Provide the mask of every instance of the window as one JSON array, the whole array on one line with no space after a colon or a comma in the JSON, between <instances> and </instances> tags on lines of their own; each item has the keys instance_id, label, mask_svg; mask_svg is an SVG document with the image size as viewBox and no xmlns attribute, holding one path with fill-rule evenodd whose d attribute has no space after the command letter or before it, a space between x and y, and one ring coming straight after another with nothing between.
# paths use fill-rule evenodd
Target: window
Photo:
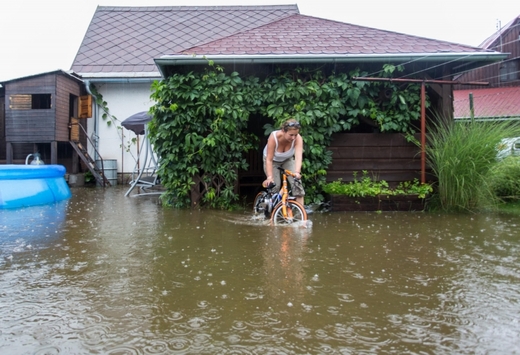
<instances>
[{"instance_id":1,"label":"window","mask_svg":"<svg viewBox=\"0 0 520 355\"><path fill-rule=\"evenodd\" d=\"M513 81L518 80L519 76L519 69L520 71L519 64L520 60L511 60L509 61L505 61L500 64L500 81L503 82L509 82Z\"/></svg>"},{"instance_id":2,"label":"window","mask_svg":"<svg viewBox=\"0 0 520 355\"><path fill-rule=\"evenodd\" d=\"M9 99L10 100L9 107L10 109L17 110L46 109L51 109L52 106L51 101L51 94L19 94L15 95L11 95Z\"/></svg>"}]
</instances>

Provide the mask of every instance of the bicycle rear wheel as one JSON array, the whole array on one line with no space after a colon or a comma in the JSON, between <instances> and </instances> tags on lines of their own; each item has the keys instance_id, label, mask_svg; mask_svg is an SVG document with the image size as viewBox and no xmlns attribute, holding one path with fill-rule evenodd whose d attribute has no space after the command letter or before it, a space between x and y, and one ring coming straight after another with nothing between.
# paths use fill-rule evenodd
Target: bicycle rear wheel
<instances>
[{"instance_id":1,"label":"bicycle rear wheel","mask_svg":"<svg viewBox=\"0 0 520 355\"><path fill-rule=\"evenodd\" d=\"M294 200L289 200L286 202L287 210L287 216L283 216L283 203L281 202L275 206L271 215L271 221L273 225L285 225L308 220L307 219L307 214L304 207L299 203Z\"/></svg>"},{"instance_id":2,"label":"bicycle rear wheel","mask_svg":"<svg viewBox=\"0 0 520 355\"><path fill-rule=\"evenodd\" d=\"M266 219L270 217L270 212L272 204L271 203L270 195L267 191L262 191L257 194L254 200L253 205L253 210L254 214L258 214L263 213Z\"/></svg>"},{"instance_id":3,"label":"bicycle rear wheel","mask_svg":"<svg viewBox=\"0 0 520 355\"><path fill-rule=\"evenodd\" d=\"M259 204L264 200L267 193L264 191L260 192L256 195L256 196L253 203L253 212L255 213L257 213L264 212L259 210Z\"/></svg>"}]
</instances>

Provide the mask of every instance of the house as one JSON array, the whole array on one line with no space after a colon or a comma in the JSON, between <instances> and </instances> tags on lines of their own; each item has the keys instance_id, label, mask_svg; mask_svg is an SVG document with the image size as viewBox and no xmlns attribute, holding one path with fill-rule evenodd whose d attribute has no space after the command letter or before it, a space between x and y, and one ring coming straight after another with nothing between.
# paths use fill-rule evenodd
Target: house
<instances>
[{"instance_id":1,"label":"house","mask_svg":"<svg viewBox=\"0 0 520 355\"><path fill-rule=\"evenodd\" d=\"M118 173L130 173L134 168L137 156L137 145L132 142L138 138L132 131L117 128L123 120L138 112L147 111L153 104L150 99L152 81L163 78L153 59L169 53L175 53L199 44L205 43L243 31L261 26L299 12L296 5L282 5L280 6L216 6L128 7L98 7L89 26L72 65L71 69L83 78L87 88L94 87L107 104L106 108L95 105L93 117L88 122L89 134L95 138L97 152L105 159L117 159ZM96 152L92 150L91 154L95 156Z\"/></svg>"},{"instance_id":2,"label":"house","mask_svg":"<svg viewBox=\"0 0 520 355\"><path fill-rule=\"evenodd\" d=\"M450 82L457 73L493 63L506 57L499 51L473 47L302 15L295 4L272 6L146 7L98 7L72 65L72 70L80 74L89 88L93 88L107 104L103 106L97 105L89 122L89 133L98 137L99 151L105 158L118 159L118 171L127 172L133 167L132 148L126 144L133 139L132 133L106 124L102 117L116 117L120 121L134 113L146 110L153 104L150 100L150 86L153 81L166 77L179 70L203 67L208 59L242 74L267 73L277 66L293 66L307 64L327 66L338 72L347 71L354 67L361 67L369 73L378 72L384 64L399 64L404 66L403 78L429 80L428 91L433 107L447 117L452 117L452 86ZM346 157L343 148L336 148L333 165L338 166L349 159L373 166L383 159L388 159L388 149L379 147L379 139L372 137L373 144L386 155L367 163L368 158L355 151L356 157ZM415 175L420 164L413 154L405 157L403 164ZM412 175L391 171L392 162L388 161L386 171L381 172L397 179ZM347 175L350 170L341 168L331 175L335 178ZM395 147L395 142L391 140L387 144Z\"/></svg>"},{"instance_id":3,"label":"house","mask_svg":"<svg viewBox=\"0 0 520 355\"><path fill-rule=\"evenodd\" d=\"M484 87L480 86L455 87L454 94L454 119L461 119L520 119L520 17L519 15L502 28L485 40L479 47L485 50L502 52L507 55L503 60L483 66L479 68L461 72L456 79L463 82L488 82L489 86Z\"/></svg>"}]
</instances>

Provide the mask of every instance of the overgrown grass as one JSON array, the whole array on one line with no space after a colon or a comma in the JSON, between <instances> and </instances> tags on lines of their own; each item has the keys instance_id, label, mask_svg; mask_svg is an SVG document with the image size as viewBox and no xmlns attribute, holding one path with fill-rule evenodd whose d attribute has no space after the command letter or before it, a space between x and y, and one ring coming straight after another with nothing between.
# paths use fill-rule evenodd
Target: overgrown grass
<instances>
[{"instance_id":1,"label":"overgrown grass","mask_svg":"<svg viewBox=\"0 0 520 355\"><path fill-rule=\"evenodd\" d=\"M433 124L428 133L428 144L426 150L428 162L438 180L437 190L439 207L446 211L469 211L473 212L485 210L496 210L500 200L496 195L491 182L493 170L499 162L497 158L497 146L502 138L520 136L520 126L517 122L505 121L491 121L489 122L460 122L448 124L444 123Z\"/></svg>"}]
</instances>

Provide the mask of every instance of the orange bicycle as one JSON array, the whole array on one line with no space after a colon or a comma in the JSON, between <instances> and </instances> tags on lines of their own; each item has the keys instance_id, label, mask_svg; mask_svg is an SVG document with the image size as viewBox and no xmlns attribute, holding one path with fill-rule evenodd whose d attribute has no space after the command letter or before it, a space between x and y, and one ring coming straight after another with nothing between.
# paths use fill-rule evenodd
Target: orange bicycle
<instances>
[{"instance_id":1,"label":"orange bicycle","mask_svg":"<svg viewBox=\"0 0 520 355\"><path fill-rule=\"evenodd\" d=\"M295 174L289 170L278 167L281 173L282 179L282 187L278 193L273 192L273 189L276 185L272 183L263 191L257 194L253 203L255 213L264 213L266 218L270 218L273 225L284 225L307 220L307 213L304 207L300 203L296 201L294 196L290 196L288 187L287 176L291 176L294 178Z\"/></svg>"}]
</instances>

